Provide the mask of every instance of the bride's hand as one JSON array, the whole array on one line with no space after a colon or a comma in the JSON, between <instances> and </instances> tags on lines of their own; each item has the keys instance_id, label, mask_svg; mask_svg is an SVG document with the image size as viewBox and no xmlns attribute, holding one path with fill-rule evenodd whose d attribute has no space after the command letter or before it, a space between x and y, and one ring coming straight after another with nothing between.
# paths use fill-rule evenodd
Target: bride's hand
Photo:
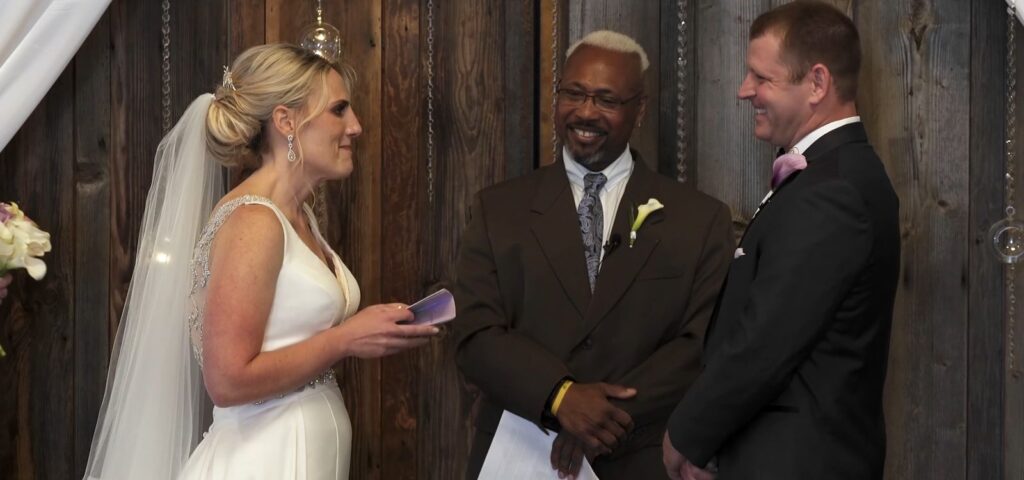
<instances>
[{"instance_id":1,"label":"bride's hand","mask_svg":"<svg viewBox=\"0 0 1024 480\"><path fill-rule=\"evenodd\" d=\"M423 345L439 332L438 327L423 325L404 325L397 322L410 321L414 318L407 305L395 303L370 306L358 312L337 327L343 339L344 356L353 356L361 358L375 358L390 355L411 348Z\"/></svg>"}]
</instances>

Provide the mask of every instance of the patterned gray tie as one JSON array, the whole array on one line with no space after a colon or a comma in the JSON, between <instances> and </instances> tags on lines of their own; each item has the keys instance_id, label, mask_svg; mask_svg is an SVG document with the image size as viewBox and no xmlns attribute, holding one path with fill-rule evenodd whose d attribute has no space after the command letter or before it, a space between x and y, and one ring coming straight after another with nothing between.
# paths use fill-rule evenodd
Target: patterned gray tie
<instances>
[{"instance_id":1,"label":"patterned gray tie","mask_svg":"<svg viewBox=\"0 0 1024 480\"><path fill-rule=\"evenodd\" d=\"M585 175L583 196L578 207L578 213L591 292L593 293L600 264L604 225L603 210L599 194L607 179L602 173L591 173Z\"/></svg>"}]
</instances>

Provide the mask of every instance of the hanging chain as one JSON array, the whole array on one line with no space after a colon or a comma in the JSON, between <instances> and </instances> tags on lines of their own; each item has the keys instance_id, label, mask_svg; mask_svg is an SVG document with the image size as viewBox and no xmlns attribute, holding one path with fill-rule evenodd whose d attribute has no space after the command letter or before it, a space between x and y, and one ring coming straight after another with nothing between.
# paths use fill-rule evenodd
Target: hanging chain
<instances>
[{"instance_id":1,"label":"hanging chain","mask_svg":"<svg viewBox=\"0 0 1024 480\"><path fill-rule=\"evenodd\" d=\"M434 32L434 5L433 0L427 0L427 123L427 187L428 203L431 207L434 202L434 192L435 144L434 139L435 135L434 100Z\"/></svg>"},{"instance_id":2,"label":"hanging chain","mask_svg":"<svg viewBox=\"0 0 1024 480\"><path fill-rule=\"evenodd\" d=\"M328 182L321 181L313 191L311 201L311 208L314 212L318 224L318 228L323 232L330 232L328 208L329 189ZM323 26L323 9L321 0L317 0L315 8L316 14L316 22L314 28L318 28Z\"/></svg>"},{"instance_id":3,"label":"hanging chain","mask_svg":"<svg viewBox=\"0 0 1024 480\"><path fill-rule=\"evenodd\" d=\"M1007 27L1006 88L1006 139L1005 186L1006 208L1005 212L1008 220L1013 220L1015 213L1015 176L1016 172L1015 159L1016 113L1015 109L1016 85L1015 39L1016 11L1015 4L1011 1L1008 10ZM1021 372L1017 370L1016 361L1016 306L1015 285L1016 275L1014 262L1009 262L1006 267L1006 279L1007 304L1006 311L1008 328L1007 341L1008 367L1013 378L1019 377Z\"/></svg>"},{"instance_id":4,"label":"hanging chain","mask_svg":"<svg viewBox=\"0 0 1024 480\"><path fill-rule=\"evenodd\" d=\"M559 0L552 0L552 41L551 50L552 72L552 94L551 113L552 135L552 155L553 162L559 162L558 149L558 137L554 119L557 106L558 75L559 37L558 20L559 4Z\"/></svg>"},{"instance_id":5,"label":"hanging chain","mask_svg":"<svg viewBox=\"0 0 1024 480\"><path fill-rule=\"evenodd\" d=\"M677 138L676 142L677 152L677 181L684 184L687 180L687 167L686 160L688 143L686 126L687 122L684 115L686 111L687 83L687 74L688 60L687 56L688 38L688 25L687 21L688 5L688 0L677 0L678 35L677 42L677 113L676 118Z\"/></svg>"},{"instance_id":6,"label":"hanging chain","mask_svg":"<svg viewBox=\"0 0 1024 480\"><path fill-rule=\"evenodd\" d=\"M171 95L170 72L170 4L169 0L163 0L161 5L162 9L161 22L162 44L162 72L161 76L162 86L161 90L162 96L161 104L162 106L162 129L165 134L171 129Z\"/></svg>"}]
</instances>

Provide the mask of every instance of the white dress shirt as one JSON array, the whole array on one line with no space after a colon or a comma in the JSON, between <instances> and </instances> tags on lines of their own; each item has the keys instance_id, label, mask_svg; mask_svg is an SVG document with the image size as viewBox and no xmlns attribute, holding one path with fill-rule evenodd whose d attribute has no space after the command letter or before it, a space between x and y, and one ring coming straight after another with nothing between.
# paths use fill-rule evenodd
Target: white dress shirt
<instances>
[{"instance_id":1,"label":"white dress shirt","mask_svg":"<svg viewBox=\"0 0 1024 480\"><path fill-rule=\"evenodd\" d=\"M603 213L603 233L602 242L608 243L618 207L634 167L634 161L627 144L623 153L605 169L599 172L592 172L588 169L574 160L567 150L563 147L563 160L577 210L584 194L584 175L591 173L603 173L608 180L599 192ZM605 249L601 248L601 259L605 254Z\"/></svg>"},{"instance_id":2,"label":"white dress shirt","mask_svg":"<svg viewBox=\"0 0 1024 480\"><path fill-rule=\"evenodd\" d=\"M843 119L831 122L820 127L810 133L801 139L788 153L793 153L804 154L809 148L814 143L819 139L828 133L841 127L850 124L860 122L861 118L858 116L852 116Z\"/></svg>"}]
</instances>

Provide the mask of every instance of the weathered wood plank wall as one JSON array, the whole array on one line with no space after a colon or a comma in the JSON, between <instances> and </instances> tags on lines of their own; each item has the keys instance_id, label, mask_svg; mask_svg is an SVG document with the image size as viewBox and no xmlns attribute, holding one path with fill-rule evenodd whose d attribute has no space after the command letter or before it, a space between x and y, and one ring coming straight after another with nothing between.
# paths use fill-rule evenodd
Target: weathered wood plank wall
<instances>
[{"instance_id":1,"label":"weathered wood plank wall","mask_svg":"<svg viewBox=\"0 0 1024 480\"><path fill-rule=\"evenodd\" d=\"M966 420L967 428L967 480L1011 478L1014 471L1018 479L1024 476L1024 467L1011 465L1024 449L1013 443L1020 441L1020 431L1024 430L1024 419L1013 420L1010 415L1003 416L1004 400L1004 336L1002 328L1005 303L1001 265L993 261L991 243L988 237L988 227L1003 216L1003 191L996 184L1003 174L1004 119L1005 103L1002 93L1005 89L1006 14L1005 7L997 2L971 2L970 122L969 165L969 272L967 404ZM1003 439L1008 425L1017 425L1017 434L1006 435L1007 442L1004 456Z\"/></svg>"},{"instance_id":2,"label":"weathered wood plank wall","mask_svg":"<svg viewBox=\"0 0 1024 480\"><path fill-rule=\"evenodd\" d=\"M908 2L857 5L853 15L861 30L865 56L860 107L871 140L885 164L901 201L901 229L903 233L903 265L893 327L886 406L888 415L889 451L887 474L892 478L937 478L966 473L966 448L968 288L969 130L970 96L952 94L970 91L970 4L950 1Z\"/></svg>"},{"instance_id":3,"label":"weathered wood plank wall","mask_svg":"<svg viewBox=\"0 0 1024 480\"><path fill-rule=\"evenodd\" d=\"M632 143L660 173L676 176L679 7L688 8L684 105L687 181L730 204L737 228L743 228L764 192L773 148L753 138L750 107L734 95L745 70L746 30L758 14L786 0L704 0L645 2L590 0L435 1L417 0L324 0L327 20L342 29L348 61L359 70L353 105L363 125L353 178L332 185L316 200L327 209L325 232L360 280L366 303L412 300L452 282L452 266L473 194L480 188L551 162L551 66L561 64L566 46L588 30L605 27L632 34L645 46L653 62L647 78L648 115ZM1021 479L1024 475L1024 381L1019 371L1024 329L1016 325L1017 374L1005 363L1010 325L1004 323L1003 269L991 256L987 227L1002 216L1003 95L1006 18L1001 0L829 0L854 18L862 32L865 60L859 106L872 139L903 200L904 266L894 327L886 403L890 443L886 478ZM54 236L48 277L38 284L21 275L0 310L0 340L10 353L0 364L0 477L9 478L76 478L82 474L104 385L108 354L129 282L154 151L160 137L160 2L115 1L50 93L0 157L0 200L18 200ZM472 432L470 420L474 396L454 368L452 339L444 336L425 348L383 360L342 362L341 381L355 429L352 479L460 479ZM312 17L312 2L277 0L172 1L172 115L176 119L196 94L211 90L220 80L220 67L248 46L271 41L293 41ZM434 74L433 148L428 150L427 83L430 66ZM434 32L433 65L426 60L430 27ZM1018 153L1024 155L1024 128L1018 130ZM552 56L553 35L558 35L559 48Z\"/></svg>"},{"instance_id":4,"label":"weathered wood plank wall","mask_svg":"<svg viewBox=\"0 0 1024 480\"><path fill-rule=\"evenodd\" d=\"M74 386L88 393L74 396L74 472L84 471L89 451L82 446L89 446L102 399L96 392L102 392L105 387L108 358L106 354L110 350L111 294L108 271L111 264L111 167L111 86L110 17L108 13L100 21L82 47L74 61L76 76L75 107L76 181L75 229L76 249L84 254L75 255L74 276L75 291L74 302Z\"/></svg>"}]
</instances>

